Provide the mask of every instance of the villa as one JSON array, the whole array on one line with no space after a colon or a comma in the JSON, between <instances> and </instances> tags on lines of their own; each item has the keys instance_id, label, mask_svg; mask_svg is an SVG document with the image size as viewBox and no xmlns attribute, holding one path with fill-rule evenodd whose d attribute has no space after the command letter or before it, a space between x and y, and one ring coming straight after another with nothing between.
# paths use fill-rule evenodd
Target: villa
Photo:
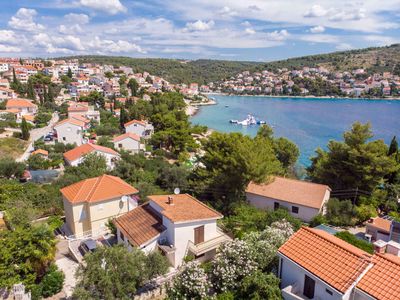
<instances>
[{"instance_id":1,"label":"villa","mask_svg":"<svg viewBox=\"0 0 400 300\"><path fill-rule=\"evenodd\" d=\"M231 239L217 227L217 221L223 217L220 213L214 210L188 194L178 194L176 195L154 195L148 197L149 201L143 205L139 206L123 216L116 218L114 222L117 228L118 242L125 244L128 248L137 247L143 251L148 253L158 248L164 253L169 260L172 266L177 267L181 264L186 256L193 256L196 260L205 261L209 260L215 256L217 247L223 243Z\"/></svg>"},{"instance_id":2,"label":"villa","mask_svg":"<svg viewBox=\"0 0 400 300\"><path fill-rule=\"evenodd\" d=\"M116 149L130 151L128 152L137 153L143 149L140 136L137 135L129 132L118 136L113 139L114 146Z\"/></svg>"},{"instance_id":3,"label":"villa","mask_svg":"<svg viewBox=\"0 0 400 300\"><path fill-rule=\"evenodd\" d=\"M144 138L150 138L154 131L154 129L153 125L145 121L133 120L124 124L125 129L126 133L132 133Z\"/></svg>"},{"instance_id":4,"label":"villa","mask_svg":"<svg viewBox=\"0 0 400 300\"><path fill-rule=\"evenodd\" d=\"M55 132L56 130L57 136L57 140L59 143L70 144L76 144L78 147L86 142L83 136L84 131L87 127L87 124L83 121L78 120L73 118L69 118L58 122L54 127Z\"/></svg>"},{"instance_id":5,"label":"villa","mask_svg":"<svg viewBox=\"0 0 400 300\"><path fill-rule=\"evenodd\" d=\"M251 182L246 189L246 197L248 202L257 208L275 210L281 207L288 209L290 214L306 222L311 221L313 217L319 214L325 214L325 205L329 199L331 190L327 185L318 184L304 181L279 177L275 177L269 182L258 184Z\"/></svg>"}]
</instances>

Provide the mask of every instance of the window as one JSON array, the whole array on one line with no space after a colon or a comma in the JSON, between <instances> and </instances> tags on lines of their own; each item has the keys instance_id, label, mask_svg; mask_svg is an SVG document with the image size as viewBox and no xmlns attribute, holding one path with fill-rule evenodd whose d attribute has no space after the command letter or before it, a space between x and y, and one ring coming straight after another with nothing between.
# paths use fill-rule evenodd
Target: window
<instances>
[{"instance_id":1,"label":"window","mask_svg":"<svg viewBox=\"0 0 400 300\"><path fill-rule=\"evenodd\" d=\"M299 211L299 207L293 206L292 207L292 213L298 214Z\"/></svg>"},{"instance_id":2,"label":"window","mask_svg":"<svg viewBox=\"0 0 400 300\"><path fill-rule=\"evenodd\" d=\"M119 143L118 146L120 148L122 148L122 143Z\"/></svg>"},{"instance_id":3,"label":"window","mask_svg":"<svg viewBox=\"0 0 400 300\"><path fill-rule=\"evenodd\" d=\"M198 244L204 242L204 225L194 228L194 242L196 246Z\"/></svg>"},{"instance_id":4,"label":"window","mask_svg":"<svg viewBox=\"0 0 400 300\"><path fill-rule=\"evenodd\" d=\"M279 208L280 206L278 202L274 202L274 210L280 209Z\"/></svg>"},{"instance_id":5,"label":"window","mask_svg":"<svg viewBox=\"0 0 400 300\"><path fill-rule=\"evenodd\" d=\"M309 276L305 275L304 285L303 294L304 295L309 298L311 299L314 298L315 286L315 281L311 278Z\"/></svg>"},{"instance_id":6,"label":"window","mask_svg":"<svg viewBox=\"0 0 400 300\"><path fill-rule=\"evenodd\" d=\"M329 295L333 295L333 292L327 289L325 290L327 294L328 292Z\"/></svg>"},{"instance_id":7,"label":"window","mask_svg":"<svg viewBox=\"0 0 400 300\"><path fill-rule=\"evenodd\" d=\"M64 140L62 141L66 141L66 137L61 138Z\"/></svg>"}]
</instances>

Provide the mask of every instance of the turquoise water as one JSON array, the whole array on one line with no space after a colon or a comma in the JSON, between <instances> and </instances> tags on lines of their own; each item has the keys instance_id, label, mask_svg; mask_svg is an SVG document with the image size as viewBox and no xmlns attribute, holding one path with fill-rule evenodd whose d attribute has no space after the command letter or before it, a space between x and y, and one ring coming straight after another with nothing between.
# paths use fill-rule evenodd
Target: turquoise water
<instances>
[{"instance_id":1,"label":"turquoise water","mask_svg":"<svg viewBox=\"0 0 400 300\"><path fill-rule=\"evenodd\" d=\"M326 148L327 142L332 139L341 140L344 131L348 130L354 121L371 122L375 138L384 139L388 144L394 135L400 136L400 101L380 100L370 100L303 98L284 98L232 96L213 95L219 104L210 106L205 106L191 119L194 124L206 125L210 128L224 132L241 132L252 136L256 135L259 125L245 127L228 123L232 119L244 120L249 113L254 115L257 120L265 120L268 124L273 126L275 136L282 136L288 138L297 144L301 152L299 162L302 166L308 166L310 162L309 158L314 155L314 151L318 147Z\"/></svg>"}]
</instances>

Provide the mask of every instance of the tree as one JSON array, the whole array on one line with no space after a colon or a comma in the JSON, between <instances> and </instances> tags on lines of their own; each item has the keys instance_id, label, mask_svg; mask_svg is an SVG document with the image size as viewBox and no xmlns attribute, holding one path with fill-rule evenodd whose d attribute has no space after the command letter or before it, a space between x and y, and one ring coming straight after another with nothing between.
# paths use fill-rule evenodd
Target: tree
<instances>
[{"instance_id":1,"label":"tree","mask_svg":"<svg viewBox=\"0 0 400 300\"><path fill-rule=\"evenodd\" d=\"M124 75L121 75L118 82L119 82L120 86L124 85L126 83L127 79L126 75L122 74Z\"/></svg>"},{"instance_id":2,"label":"tree","mask_svg":"<svg viewBox=\"0 0 400 300\"><path fill-rule=\"evenodd\" d=\"M104 74L106 78L110 79L114 77L114 74L110 71L106 71Z\"/></svg>"},{"instance_id":3,"label":"tree","mask_svg":"<svg viewBox=\"0 0 400 300\"><path fill-rule=\"evenodd\" d=\"M30 170L45 170L49 168L50 166L50 162L41 155L39 154L33 154L35 155L30 155L30 156L27 161L28 165Z\"/></svg>"},{"instance_id":4,"label":"tree","mask_svg":"<svg viewBox=\"0 0 400 300\"><path fill-rule=\"evenodd\" d=\"M69 85L72 81L72 79L67 75L61 75L60 80L61 78L61 82L65 85Z\"/></svg>"},{"instance_id":5,"label":"tree","mask_svg":"<svg viewBox=\"0 0 400 300\"><path fill-rule=\"evenodd\" d=\"M333 189L354 189L358 188L363 191L370 192L379 184L384 182L387 175L398 169L395 159L387 156L388 148L382 140L368 141L373 137L369 123L363 125L356 121L350 131L344 133L344 142L330 141L328 144L328 150L317 149L315 157L311 158L312 164L307 170L311 180L329 185Z\"/></svg>"},{"instance_id":6,"label":"tree","mask_svg":"<svg viewBox=\"0 0 400 300\"><path fill-rule=\"evenodd\" d=\"M88 102L92 105L94 105L100 108L104 108L105 104L105 100L103 94L97 91L92 91L86 96L81 96L79 99L79 101L84 102Z\"/></svg>"},{"instance_id":7,"label":"tree","mask_svg":"<svg viewBox=\"0 0 400 300\"><path fill-rule=\"evenodd\" d=\"M132 299L137 289L150 279L150 275L160 274L165 271L165 267L161 272L152 272L147 264L148 260L144 252L138 249L134 248L130 251L123 245L118 245L111 247L101 247L94 252L87 254L84 258L85 264L79 265L76 276L78 282L74 291L74 297L81 299Z\"/></svg>"},{"instance_id":8,"label":"tree","mask_svg":"<svg viewBox=\"0 0 400 300\"><path fill-rule=\"evenodd\" d=\"M240 299L266 300L271 299L276 300L283 299L279 285L280 281L273 273L266 274L258 270L252 274L244 278L241 284L238 294Z\"/></svg>"},{"instance_id":9,"label":"tree","mask_svg":"<svg viewBox=\"0 0 400 300\"><path fill-rule=\"evenodd\" d=\"M36 100L36 95L33 85L32 81L28 80L27 91L27 96L29 99Z\"/></svg>"},{"instance_id":10,"label":"tree","mask_svg":"<svg viewBox=\"0 0 400 300\"><path fill-rule=\"evenodd\" d=\"M274 148L277 159L280 161L284 169L288 171L292 168L293 168L298 159L300 152L298 148L294 143L287 139L282 137L281 137L274 140Z\"/></svg>"},{"instance_id":11,"label":"tree","mask_svg":"<svg viewBox=\"0 0 400 300\"><path fill-rule=\"evenodd\" d=\"M131 78L128 83L127 85L128 87L131 91L131 95L133 96L137 96L137 93L139 86L136 80L137 79Z\"/></svg>"},{"instance_id":12,"label":"tree","mask_svg":"<svg viewBox=\"0 0 400 300\"><path fill-rule=\"evenodd\" d=\"M73 76L73 75L72 71L70 67L68 67L67 74L67 78L68 76L71 80Z\"/></svg>"},{"instance_id":13,"label":"tree","mask_svg":"<svg viewBox=\"0 0 400 300\"><path fill-rule=\"evenodd\" d=\"M24 140L29 140L30 135L29 131L29 127L27 122L26 121L24 117L23 116L20 127L21 131L21 138Z\"/></svg>"},{"instance_id":14,"label":"tree","mask_svg":"<svg viewBox=\"0 0 400 300\"><path fill-rule=\"evenodd\" d=\"M64 282L65 276L63 272L58 270L57 266L54 264L52 264L49 269L49 271L43 278L40 284L41 292L42 296L46 298L54 295L58 293L62 290Z\"/></svg>"},{"instance_id":15,"label":"tree","mask_svg":"<svg viewBox=\"0 0 400 300\"><path fill-rule=\"evenodd\" d=\"M328 223L337 226L343 226L354 225L356 222L355 215L356 217L356 211L351 200L340 200L335 198L331 198L327 204L327 212L326 216Z\"/></svg>"},{"instance_id":16,"label":"tree","mask_svg":"<svg viewBox=\"0 0 400 300\"><path fill-rule=\"evenodd\" d=\"M0 177L9 178L19 178L22 176L25 169L25 164L23 163L17 162L11 159L5 158L1 158L0 161Z\"/></svg>"},{"instance_id":17,"label":"tree","mask_svg":"<svg viewBox=\"0 0 400 300\"><path fill-rule=\"evenodd\" d=\"M120 111L120 129L123 130L124 130L125 126L123 125L128 122L128 116L126 111L125 108L121 108Z\"/></svg>"}]
</instances>

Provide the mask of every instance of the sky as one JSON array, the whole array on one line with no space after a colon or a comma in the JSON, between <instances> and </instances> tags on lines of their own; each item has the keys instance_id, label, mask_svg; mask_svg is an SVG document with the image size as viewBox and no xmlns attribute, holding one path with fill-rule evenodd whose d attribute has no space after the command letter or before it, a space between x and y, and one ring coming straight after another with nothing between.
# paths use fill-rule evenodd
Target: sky
<instances>
[{"instance_id":1,"label":"sky","mask_svg":"<svg viewBox=\"0 0 400 300\"><path fill-rule=\"evenodd\" d=\"M307 0L118 0L0 0L0 57L53 57L71 55L112 55L138 57L152 57L194 59L202 58L232 60L270 61L306 55L400 43L400 0L366 0L362 1L342 0L320 0L315 2Z\"/></svg>"}]
</instances>

